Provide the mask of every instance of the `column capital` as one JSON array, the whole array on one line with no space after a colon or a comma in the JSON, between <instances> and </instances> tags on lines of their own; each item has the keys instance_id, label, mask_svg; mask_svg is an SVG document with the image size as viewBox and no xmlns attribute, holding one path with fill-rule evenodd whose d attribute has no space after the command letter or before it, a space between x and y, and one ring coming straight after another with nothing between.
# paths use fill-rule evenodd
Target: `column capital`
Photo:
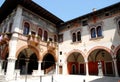
<instances>
[{"instance_id":1,"label":"column capital","mask_svg":"<svg viewBox=\"0 0 120 82\"><path fill-rule=\"evenodd\" d=\"M8 61L13 62L17 60L18 59L14 57L10 57L9 56Z\"/></svg>"},{"instance_id":2,"label":"column capital","mask_svg":"<svg viewBox=\"0 0 120 82\"><path fill-rule=\"evenodd\" d=\"M42 61L38 61L38 63L42 63Z\"/></svg>"}]
</instances>

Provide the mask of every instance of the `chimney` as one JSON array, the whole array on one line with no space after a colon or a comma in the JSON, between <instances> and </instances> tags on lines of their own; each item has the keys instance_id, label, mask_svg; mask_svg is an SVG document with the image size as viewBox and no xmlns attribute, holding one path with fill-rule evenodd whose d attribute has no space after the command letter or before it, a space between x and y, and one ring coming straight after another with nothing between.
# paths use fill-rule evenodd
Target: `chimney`
<instances>
[{"instance_id":1,"label":"chimney","mask_svg":"<svg viewBox=\"0 0 120 82\"><path fill-rule=\"evenodd\" d=\"M96 10L96 8L91 9L93 10L94 13Z\"/></svg>"}]
</instances>

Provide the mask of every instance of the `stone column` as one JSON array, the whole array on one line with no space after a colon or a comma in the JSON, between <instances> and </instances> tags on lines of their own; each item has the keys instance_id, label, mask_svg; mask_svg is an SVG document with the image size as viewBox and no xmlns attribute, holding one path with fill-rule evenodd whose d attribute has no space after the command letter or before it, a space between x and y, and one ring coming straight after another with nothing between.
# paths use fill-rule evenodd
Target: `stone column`
<instances>
[{"instance_id":1,"label":"stone column","mask_svg":"<svg viewBox=\"0 0 120 82\"><path fill-rule=\"evenodd\" d=\"M56 61L56 76L58 73L58 63Z\"/></svg>"},{"instance_id":2,"label":"stone column","mask_svg":"<svg viewBox=\"0 0 120 82\"><path fill-rule=\"evenodd\" d=\"M64 62L63 67L63 74L66 74L64 75L68 74L67 66L67 62Z\"/></svg>"},{"instance_id":3,"label":"stone column","mask_svg":"<svg viewBox=\"0 0 120 82\"><path fill-rule=\"evenodd\" d=\"M86 76L89 76L88 65L88 61L86 61Z\"/></svg>"},{"instance_id":4,"label":"stone column","mask_svg":"<svg viewBox=\"0 0 120 82\"><path fill-rule=\"evenodd\" d=\"M17 41L18 37L18 33L13 33L10 41L9 42L9 52L8 63L6 76L8 77L6 77L7 79L8 80L14 79L13 78L15 67L15 59L16 61L15 57L16 53ZM17 6L15 17L14 21L13 22L13 31L15 32L19 32L20 24L21 26L22 12L22 7L21 6Z\"/></svg>"},{"instance_id":5,"label":"stone column","mask_svg":"<svg viewBox=\"0 0 120 82\"><path fill-rule=\"evenodd\" d=\"M2 75L2 70L3 60L0 60L0 75Z\"/></svg>"},{"instance_id":6,"label":"stone column","mask_svg":"<svg viewBox=\"0 0 120 82\"><path fill-rule=\"evenodd\" d=\"M12 80L14 79L15 64L16 59L14 58L8 58L7 71L6 76L6 80L9 80L7 81Z\"/></svg>"},{"instance_id":7,"label":"stone column","mask_svg":"<svg viewBox=\"0 0 120 82\"><path fill-rule=\"evenodd\" d=\"M41 71L41 63L43 62L39 61L38 62L39 66L38 64L38 69L39 75L43 75Z\"/></svg>"},{"instance_id":8,"label":"stone column","mask_svg":"<svg viewBox=\"0 0 120 82\"><path fill-rule=\"evenodd\" d=\"M19 32L19 31L21 24L22 20L21 22L22 18L22 7L21 6L17 6L17 8L15 18L13 23L13 27L12 27L14 32Z\"/></svg>"},{"instance_id":9,"label":"stone column","mask_svg":"<svg viewBox=\"0 0 120 82\"><path fill-rule=\"evenodd\" d=\"M116 59L113 59L114 67L115 72L115 76L118 77L119 75L118 76L118 71L117 66Z\"/></svg>"}]
</instances>

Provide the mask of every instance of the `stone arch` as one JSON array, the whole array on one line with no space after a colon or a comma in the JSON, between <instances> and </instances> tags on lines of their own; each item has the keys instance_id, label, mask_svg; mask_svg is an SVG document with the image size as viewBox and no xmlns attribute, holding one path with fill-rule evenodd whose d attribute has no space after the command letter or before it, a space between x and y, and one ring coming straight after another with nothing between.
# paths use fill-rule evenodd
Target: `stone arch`
<instances>
[{"instance_id":1,"label":"stone arch","mask_svg":"<svg viewBox=\"0 0 120 82\"><path fill-rule=\"evenodd\" d=\"M16 54L16 58L17 58L20 52L24 49L28 48L32 49L35 53L39 61L41 57L40 57L38 49L33 46L29 45L24 45L26 46L23 46L17 50Z\"/></svg>"},{"instance_id":2,"label":"stone arch","mask_svg":"<svg viewBox=\"0 0 120 82\"><path fill-rule=\"evenodd\" d=\"M69 74L74 74L85 75L85 55L82 53L83 52L77 49L75 49L71 51L67 54L66 58L68 59L66 59L67 65L67 70ZM76 70L76 72L73 72L73 70ZM73 68L73 64L75 67L76 68Z\"/></svg>"},{"instance_id":3,"label":"stone arch","mask_svg":"<svg viewBox=\"0 0 120 82\"><path fill-rule=\"evenodd\" d=\"M120 45L118 46L117 46L114 52L115 57L114 57L116 61L117 66L117 70L119 77L120 75L120 69L119 71L120 67Z\"/></svg>"},{"instance_id":4,"label":"stone arch","mask_svg":"<svg viewBox=\"0 0 120 82\"><path fill-rule=\"evenodd\" d=\"M51 73L50 74L52 73L53 74L55 70L56 67L54 66L56 66L57 58L55 53L51 50L47 51L42 55L42 64L41 62L42 66L41 69L43 70L45 74Z\"/></svg>"},{"instance_id":5,"label":"stone arch","mask_svg":"<svg viewBox=\"0 0 120 82\"><path fill-rule=\"evenodd\" d=\"M98 46L93 48L88 52L87 56L88 64L89 74L92 75L99 75L100 71L99 73L99 67L98 69L99 64L97 63L101 63L101 68L100 68L102 71L102 73L100 74L104 75L113 76L114 75L114 71L113 58L112 60L113 56L113 52L108 48L102 46ZM112 69L109 69L110 68Z\"/></svg>"},{"instance_id":6,"label":"stone arch","mask_svg":"<svg viewBox=\"0 0 120 82\"><path fill-rule=\"evenodd\" d=\"M67 63L67 59L71 53L72 54L73 52L77 52L81 54L84 58L85 60L85 55L81 50L75 49L71 51L66 54L65 62L66 61Z\"/></svg>"},{"instance_id":7,"label":"stone arch","mask_svg":"<svg viewBox=\"0 0 120 82\"><path fill-rule=\"evenodd\" d=\"M43 57L48 53L49 53L55 58L55 62L57 62L58 61L57 56L54 51L50 50L48 51L46 51L42 54L41 59L42 61L43 59Z\"/></svg>"},{"instance_id":8,"label":"stone arch","mask_svg":"<svg viewBox=\"0 0 120 82\"><path fill-rule=\"evenodd\" d=\"M39 59L40 59L38 50L33 46L29 45L28 46L24 46L20 48L17 52L16 57L17 59L15 65L15 69L19 69L20 70L20 74L23 75L27 73L28 74L32 74L33 71L38 69L38 63Z\"/></svg>"},{"instance_id":9,"label":"stone arch","mask_svg":"<svg viewBox=\"0 0 120 82\"><path fill-rule=\"evenodd\" d=\"M116 47L114 51L114 52L115 57L117 53L120 48L120 45Z\"/></svg>"},{"instance_id":10,"label":"stone arch","mask_svg":"<svg viewBox=\"0 0 120 82\"><path fill-rule=\"evenodd\" d=\"M102 46L97 46L92 48L87 52L87 56L86 54L88 60L88 57L92 51L96 50L97 49L102 49L108 52L109 54L110 52L111 57L113 57L113 53L112 50L106 47Z\"/></svg>"}]
</instances>

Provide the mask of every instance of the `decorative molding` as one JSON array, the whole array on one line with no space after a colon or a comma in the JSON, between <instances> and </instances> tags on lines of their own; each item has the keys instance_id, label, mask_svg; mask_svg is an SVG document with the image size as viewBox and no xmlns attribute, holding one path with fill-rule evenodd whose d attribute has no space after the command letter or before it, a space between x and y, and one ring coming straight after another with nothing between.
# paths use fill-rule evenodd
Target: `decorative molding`
<instances>
[{"instance_id":1,"label":"decorative molding","mask_svg":"<svg viewBox=\"0 0 120 82\"><path fill-rule=\"evenodd\" d=\"M103 21L99 22L98 22L94 24L89 24L88 27L89 25L89 29L95 28L99 26L103 27Z\"/></svg>"}]
</instances>

